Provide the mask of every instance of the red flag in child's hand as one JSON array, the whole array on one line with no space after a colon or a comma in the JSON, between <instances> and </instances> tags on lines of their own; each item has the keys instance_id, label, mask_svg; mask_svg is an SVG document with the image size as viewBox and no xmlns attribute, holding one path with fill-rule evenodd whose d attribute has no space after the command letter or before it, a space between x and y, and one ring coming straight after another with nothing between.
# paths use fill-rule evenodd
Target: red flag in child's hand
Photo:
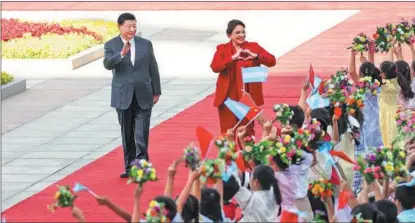
<instances>
[{"instance_id":1,"label":"red flag in child's hand","mask_svg":"<svg viewBox=\"0 0 415 223\"><path fill-rule=\"evenodd\" d=\"M243 156L241 152L240 152L237 157L235 161L236 164L238 168L241 172L243 172L247 169L246 168Z\"/></svg>"},{"instance_id":2,"label":"red flag in child's hand","mask_svg":"<svg viewBox=\"0 0 415 223\"><path fill-rule=\"evenodd\" d=\"M348 162L352 164L354 164L354 161L349 157L348 156L344 151L340 151L332 150L329 152L332 156L336 156L342 159L347 162Z\"/></svg>"},{"instance_id":3,"label":"red flag in child's hand","mask_svg":"<svg viewBox=\"0 0 415 223\"><path fill-rule=\"evenodd\" d=\"M339 195L339 199L338 208L339 210L345 208L347 204L349 199L353 196L351 192L347 190L343 190L345 191L341 191Z\"/></svg>"},{"instance_id":4,"label":"red flag in child's hand","mask_svg":"<svg viewBox=\"0 0 415 223\"><path fill-rule=\"evenodd\" d=\"M311 64L310 63L309 74L309 82L314 90L314 87L315 89L314 82L315 76L313 68Z\"/></svg>"},{"instance_id":5,"label":"red flag in child's hand","mask_svg":"<svg viewBox=\"0 0 415 223\"><path fill-rule=\"evenodd\" d=\"M340 185L340 178L335 168L333 166L332 168L332 172L330 182L331 183L335 185Z\"/></svg>"},{"instance_id":6,"label":"red flag in child's hand","mask_svg":"<svg viewBox=\"0 0 415 223\"><path fill-rule=\"evenodd\" d=\"M280 222L289 223L295 223L299 222L299 217L297 213L289 212L283 209L281 214L280 221Z\"/></svg>"},{"instance_id":7,"label":"red flag in child's hand","mask_svg":"<svg viewBox=\"0 0 415 223\"><path fill-rule=\"evenodd\" d=\"M200 126L198 126L196 130L196 134L198 139L202 157L200 158L204 159L206 156L210 145L213 139L213 135L208 131L204 128Z\"/></svg>"},{"instance_id":8,"label":"red flag in child's hand","mask_svg":"<svg viewBox=\"0 0 415 223\"><path fill-rule=\"evenodd\" d=\"M334 109L334 114L335 114L337 118L341 118L342 113L342 109L341 108L336 106Z\"/></svg>"}]
</instances>

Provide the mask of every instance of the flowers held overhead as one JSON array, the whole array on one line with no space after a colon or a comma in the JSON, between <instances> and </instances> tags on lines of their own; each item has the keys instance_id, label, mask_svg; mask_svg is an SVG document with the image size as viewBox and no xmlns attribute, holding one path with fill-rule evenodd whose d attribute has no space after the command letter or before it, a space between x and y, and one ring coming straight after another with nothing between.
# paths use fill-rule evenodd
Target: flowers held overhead
<instances>
[{"instance_id":1,"label":"flowers held overhead","mask_svg":"<svg viewBox=\"0 0 415 223\"><path fill-rule=\"evenodd\" d=\"M219 149L218 158L224 160L226 165L228 166L231 165L232 162L235 161L238 156L236 149L235 143L227 140L225 137L219 137L219 138L214 141L216 142L214 142L217 148Z\"/></svg>"},{"instance_id":2,"label":"flowers held overhead","mask_svg":"<svg viewBox=\"0 0 415 223\"><path fill-rule=\"evenodd\" d=\"M407 176L407 169L405 163L406 153L401 149L397 147L382 147L384 146L375 149L371 149L365 156L364 159L368 167L375 167L377 170L380 166L381 175L388 178L399 182L403 177Z\"/></svg>"},{"instance_id":3,"label":"flowers held overhead","mask_svg":"<svg viewBox=\"0 0 415 223\"><path fill-rule=\"evenodd\" d=\"M144 159L139 159L141 160L136 159L138 160L133 161L132 166L129 172L129 178L127 182L127 184L129 184L133 182L142 185L148 181L157 181L157 177L155 168L153 167L151 163Z\"/></svg>"},{"instance_id":4,"label":"flowers held overhead","mask_svg":"<svg viewBox=\"0 0 415 223\"><path fill-rule=\"evenodd\" d=\"M336 74L331 76L329 79L325 79L320 85L319 90L319 92L323 98L329 98L331 102L334 106L339 107L340 105L345 103L347 98L352 94L355 89L353 86L353 81L348 78L348 72L347 70L342 68L342 69L336 71Z\"/></svg>"},{"instance_id":5,"label":"flowers held overhead","mask_svg":"<svg viewBox=\"0 0 415 223\"><path fill-rule=\"evenodd\" d=\"M329 182L331 181L324 179L320 178L322 179L312 181L309 185L309 189L311 189L311 191L314 197L317 198L322 198L331 197L333 194L334 189L334 185Z\"/></svg>"},{"instance_id":6,"label":"flowers held overhead","mask_svg":"<svg viewBox=\"0 0 415 223\"><path fill-rule=\"evenodd\" d=\"M415 110L413 109L401 109L403 110L398 110L395 116L397 127L398 128L399 140L408 137L415 137Z\"/></svg>"},{"instance_id":7,"label":"flowers held overhead","mask_svg":"<svg viewBox=\"0 0 415 223\"><path fill-rule=\"evenodd\" d=\"M201 167L201 174L200 178L201 182L205 182L209 181L213 183L216 183L217 179L221 179L222 177L222 173L224 172L225 168L225 164L223 160L219 159L208 159L206 160L205 160Z\"/></svg>"},{"instance_id":8,"label":"flowers held overhead","mask_svg":"<svg viewBox=\"0 0 415 223\"><path fill-rule=\"evenodd\" d=\"M47 205L47 209L51 211L52 213L59 207L65 208L66 207L73 207L74 200L76 199L76 196L74 195L73 194L70 187L68 186L59 186L58 184L58 190L55 194L54 199L57 201L53 204L49 205Z\"/></svg>"},{"instance_id":9,"label":"flowers held overhead","mask_svg":"<svg viewBox=\"0 0 415 223\"><path fill-rule=\"evenodd\" d=\"M289 105L285 104L276 104L278 105L274 105L273 109L276 114L275 119L284 125L289 125L292 118L294 114L294 112L290 109Z\"/></svg>"},{"instance_id":10,"label":"flowers held overhead","mask_svg":"<svg viewBox=\"0 0 415 223\"><path fill-rule=\"evenodd\" d=\"M380 53L387 52L392 48L392 45L393 37L389 30L385 27L377 27L377 30L375 34L373 34L373 36L375 43L375 51Z\"/></svg>"},{"instance_id":11,"label":"flowers held overhead","mask_svg":"<svg viewBox=\"0 0 415 223\"><path fill-rule=\"evenodd\" d=\"M364 52L369 50L369 39L367 35L363 33L360 33L354 38L351 46L346 49L351 49L354 51L363 53Z\"/></svg>"},{"instance_id":12,"label":"flowers held overhead","mask_svg":"<svg viewBox=\"0 0 415 223\"><path fill-rule=\"evenodd\" d=\"M199 152L199 149L192 144L189 145L189 146L184 149L184 154L185 166L190 168L193 171L200 167L201 160L201 156Z\"/></svg>"}]
</instances>

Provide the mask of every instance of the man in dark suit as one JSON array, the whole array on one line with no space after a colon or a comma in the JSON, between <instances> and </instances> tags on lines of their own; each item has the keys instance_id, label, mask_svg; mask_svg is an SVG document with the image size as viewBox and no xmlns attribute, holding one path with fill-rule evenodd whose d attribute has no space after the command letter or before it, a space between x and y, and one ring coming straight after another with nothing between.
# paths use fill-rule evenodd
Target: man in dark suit
<instances>
[{"instance_id":1,"label":"man in dark suit","mask_svg":"<svg viewBox=\"0 0 415 223\"><path fill-rule=\"evenodd\" d=\"M105 43L104 48L105 54L103 63L105 68L112 71L113 74L111 96L111 106L116 109L121 127L122 141L123 146L125 171L121 174L120 178L127 178L131 163L136 158L148 160L148 143L151 114L153 105L157 103L161 94L161 88L159 72L151 41L135 35L137 30L136 26L137 22L135 16L129 13L124 13L119 16L117 23L121 34Z\"/></svg>"}]
</instances>

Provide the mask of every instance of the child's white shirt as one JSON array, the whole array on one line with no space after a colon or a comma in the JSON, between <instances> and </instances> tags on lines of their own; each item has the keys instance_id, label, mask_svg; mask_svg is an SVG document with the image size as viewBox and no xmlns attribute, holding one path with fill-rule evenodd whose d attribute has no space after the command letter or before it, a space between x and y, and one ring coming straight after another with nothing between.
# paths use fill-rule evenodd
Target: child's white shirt
<instances>
[{"instance_id":1,"label":"child's white shirt","mask_svg":"<svg viewBox=\"0 0 415 223\"><path fill-rule=\"evenodd\" d=\"M276 222L279 208L279 205L276 204L273 188L269 190L257 191L251 191L245 187L240 186L240 188L234 197L241 208L244 216L239 222ZM240 180L238 176L235 176L235 178L240 185Z\"/></svg>"},{"instance_id":2,"label":"child's white shirt","mask_svg":"<svg viewBox=\"0 0 415 223\"><path fill-rule=\"evenodd\" d=\"M290 172L292 173L293 181L295 184L295 199L302 199L307 197L308 187L308 173L312 164L313 159L313 155L310 153L304 152L302 156L303 156L303 159L299 165L290 165L289 168Z\"/></svg>"}]
</instances>

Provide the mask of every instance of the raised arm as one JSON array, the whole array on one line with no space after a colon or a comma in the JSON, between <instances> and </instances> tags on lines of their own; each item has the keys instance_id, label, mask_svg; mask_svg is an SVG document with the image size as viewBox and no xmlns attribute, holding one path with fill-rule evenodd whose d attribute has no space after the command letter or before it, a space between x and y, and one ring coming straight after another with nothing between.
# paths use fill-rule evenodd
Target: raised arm
<instances>
[{"instance_id":1,"label":"raised arm","mask_svg":"<svg viewBox=\"0 0 415 223\"><path fill-rule=\"evenodd\" d=\"M219 73L225 70L229 65L233 64L233 61L232 56L228 55L226 55L223 49L223 47L222 45L218 45L217 48L213 58L210 66L213 72L215 73Z\"/></svg>"},{"instance_id":2,"label":"raised arm","mask_svg":"<svg viewBox=\"0 0 415 223\"><path fill-rule=\"evenodd\" d=\"M161 94L161 87L160 76L157 61L155 57L152 43L149 40L149 45L150 63L150 72L151 82L153 90L153 96L160 96Z\"/></svg>"},{"instance_id":3,"label":"raised arm","mask_svg":"<svg viewBox=\"0 0 415 223\"><path fill-rule=\"evenodd\" d=\"M301 93L300 98L298 104L302 109L304 113L306 113L308 106L306 102L307 95L310 84L308 77L307 77L303 84L303 85L301 89ZM316 86L315 86L316 88L318 87Z\"/></svg>"},{"instance_id":4,"label":"raised arm","mask_svg":"<svg viewBox=\"0 0 415 223\"><path fill-rule=\"evenodd\" d=\"M181 214L183 209L183 207L187 200L192 187L193 182L197 179L199 178L201 172L200 171L196 171L194 172L190 172L189 175L188 180L185 186L181 192L177 200L176 201L177 208L177 212Z\"/></svg>"},{"instance_id":5,"label":"raised arm","mask_svg":"<svg viewBox=\"0 0 415 223\"><path fill-rule=\"evenodd\" d=\"M370 41L369 44L368 58L369 62L372 62L370 63L375 64L375 43L374 41Z\"/></svg>"},{"instance_id":6,"label":"raised arm","mask_svg":"<svg viewBox=\"0 0 415 223\"><path fill-rule=\"evenodd\" d=\"M139 185L137 185L137 187L134 193L134 206L131 221L133 223L139 223L140 221L141 214L140 203L141 195L143 190L141 186Z\"/></svg>"},{"instance_id":7,"label":"raised arm","mask_svg":"<svg viewBox=\"0 0 415 223\"><path fill-rule=\"evenodd\" d=\"M258 54L257 52L258 56L257 58L261 64L266 65L264 66L272 67L276 65L276 60L275 56L271 54L261 47L259 44L255 43L254 42L256 49L257 47Z\"/></svg>"},{"instance_id":8,"label":"raised arm","mask_svg":"<svg viewBox=\"0 0 415 223\"><path fill-rule=\"evenodd\" d=\"M112 70L122 61L123 57L121 56L121 52L114 52L112 48L109 46L109 42L106 42L104 46L104 58L103 62L104 66L107 70Z\"/></svg>"},{"instance_id":9,"label":"raised arm","mask_svg":"<svg viewBox=\"0 0 415 223\"><path fill-rule=\"evenodd\" d=\"M401 45L398 45L398 46L394 48L394 53L396 56L397 60L404 60L403 58L402 49Z\"/></svg>"},{"instance_id":10,"label":"raised arm","mask_svg":"<svg viewBox=\"0 0 415 223\"><path fill-rule=\"evenodd\" d=\"M167 180L164 193L165 196L170 197L172 198L173 190L174 180L177 170L177 166L182 160L183 159L179 159L177 160L176 160L168 167L167 172Z\"/></svg>"},{"instance_id":11,"label":"raised arm","mask_svg":"<svg viewBox=\"0 0 415 223\"><path fill-rule=\"evenodd\" d=\"M131 214L111 201L111 200L105 197L96 196L95 198L97 199L99 205L104 205L106 206L116 214L127 222L130 222L131 220Z\"/></svg>"},{"instance_id":12,"label":"raised arm","mask_svg":"<svg viewBox=\"0 0 415 223\"><path fill-rule=\"evenodd\" d=\"M412 57L412 61L415 61L415 52L414 43L410 44L409 45L411 52Z\"/></svg>"},{"instance_id":13,"label":"raised arm","mask_svg":"<svg viewBox=\"0 0 415 223\"><path fill-rule=\"evenodd\" d=\"M356 70L356 55L354 51L352 49L350 52L349 68L349 72L352 79L356 84L359 80L359 77Z\"/></svg>"}]
</instances>

